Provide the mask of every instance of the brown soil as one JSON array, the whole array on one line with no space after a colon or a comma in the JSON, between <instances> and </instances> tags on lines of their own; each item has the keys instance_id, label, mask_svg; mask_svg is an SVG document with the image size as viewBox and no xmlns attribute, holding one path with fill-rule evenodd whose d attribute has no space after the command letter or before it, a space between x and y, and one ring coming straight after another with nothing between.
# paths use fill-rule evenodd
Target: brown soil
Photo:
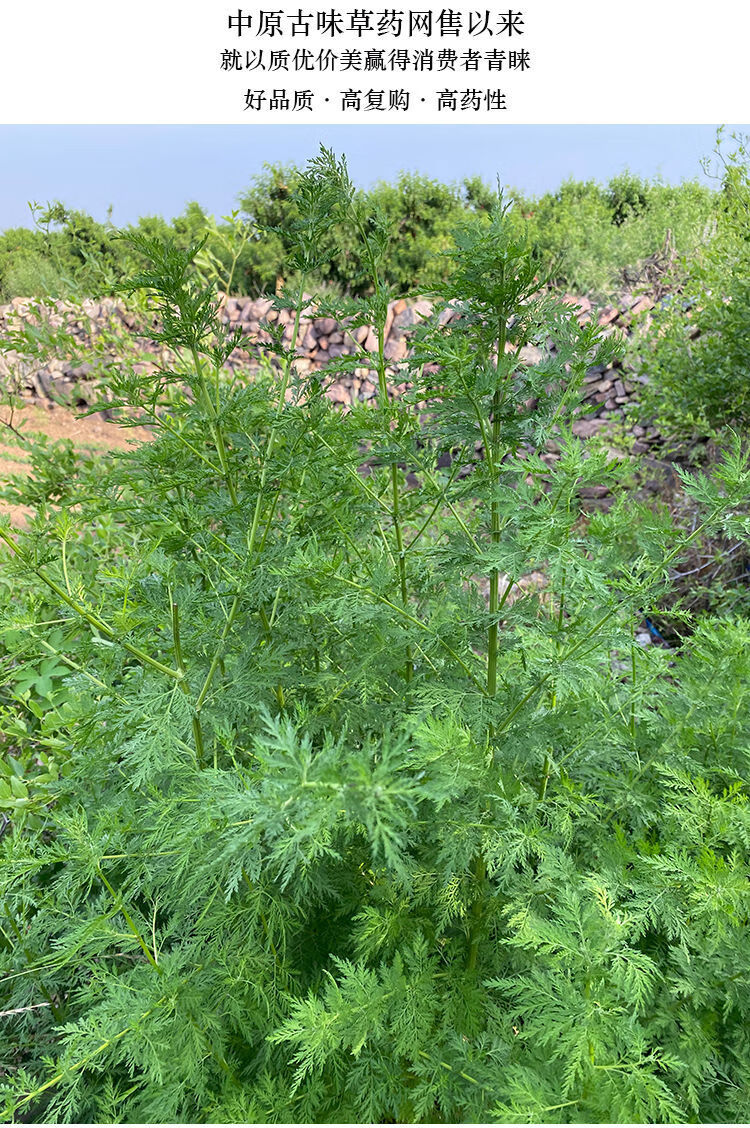
<instances>
[{"instance_id":1,"label":"brown soil","mask_svg":"<svg viewBox=\"0 0 750 1128\"><path fill-rule=\"evenodd\" d=\"M150 438L150 431L144 427L122 428L106 419L103 415L80 416L70 409L45 401L44 406L33 404L14 409L12 416L7 406L0 410L0 481L23 472L29 464L22 442L13 431L23 434L42 432L52 441L70 439L78 449L92 451L125 449L134 442ZM31 513L28 507L9 505L0 499L0 513L9 514L13 524L22 525Z\"/></svg>"}]
</instances>

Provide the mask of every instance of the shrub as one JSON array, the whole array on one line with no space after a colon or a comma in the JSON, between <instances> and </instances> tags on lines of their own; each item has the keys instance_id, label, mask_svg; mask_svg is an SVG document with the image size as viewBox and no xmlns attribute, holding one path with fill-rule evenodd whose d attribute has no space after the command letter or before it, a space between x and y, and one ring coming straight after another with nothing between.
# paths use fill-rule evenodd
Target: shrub
<instances>
[{"instance_id":1,"label":"shrub","mask_svg":"<svg viewBox=\"0 0 750 1128\"><path fill-rule=\"evenodd\" d=\"M700 245L716 208L715 193L695 181L687 181L677 186L643 181L627 173L611 179L606 188L594 182L566 181L556 193L548 193L536 200L521 200L520 213L531 216L529 226L538 262L552 266L553 281L559 287L603 299L633 284L631 278L637 277L639 264L660 252L667 242L682 255L690 257Z\"/></svg>"},{"instance_id":2,"label":"shrub","mask_svg":"<svg viewBox=\"0 0 750 1128\"><path fill-rule=\"evenodd\" d=\"M409 391L389 397L383 332L390 294L381 279L388 225L362 209L343 165L324 149L299 180L288 275L298 277L297 325L330 223L347 217L360 234L372 295L349 313L351 329L375 323L378 405L339 413L324 395L327 376L296 374L294 341L279 334L276 379L243 384L221 373L236 340L218 321L211 289L194 283L190 253L140 235L134 246L152 265L131 281L159 299L163 341L180 359L151 379L124 369L113 389L122 407L150 418L156 438L132 450L95 499L81 497L80 525L117 520L122 540L98 552L83 538L72 562L69 519L47 507L24 535L0 531L25 611L4 633L16 703L44 693L52 708L14 730L31 770L18 780L18 749L0 781L0 796L14 823L1 840L5 993L3 1079L7 1118L92 1121L632 1121L741 1119L748 1109L747 842L747 623L708 623L669 667L663 652L634 645L633 626L665 589L669 565L706 529L747 530L748 466L735 448L712 479L684 477L704 518L679 540L665 515L621 504L584 519L580 491L617 473L607 454L586 452L570 433L580 380L606 349L596 329L541 292L534 260L503 209L458 233L448 294L457 317L443 325L439 309L418 335ZM524 361L524 347L554 339L558 351L534 368ZM552 467L540 455L553 428L562 454ZM533 568L545 573L542 591L517 584ZM66 666L61 698L46 684ZM42 652L60 663L44 674Z\"/></svg>"},{"instance_id":3,"label":"shrub","mask_svg":"<svg viewBox=\"0 0 750 1128\"><path fill-rule=\"evenodd\" d=\"M717 194L692 180L676 186L644 181L625 171L604 184L566 180L557 191L535 198L512 192L519 232L526 229L534 245L537 262L545 271L554 263L553 279L559 287L602 299L634 283L641 262L660 252L666 242L687 257L695 251L718 207ZM194 200L170 223L158 216L143 216L125 232L172 239L181 250L205 238L204 255L209 257L225 291L253 295L275 291L284 281L293 288L297 279L288 275L297 185L303 172L296 166L268 165L239 196L238 210L216 221ZM0 234L0 297L101 296L145 265L126 240L116 239L113 227L57 202L46 207L32 206L37 230L14 229ZM357 193L360 207L382 213L390 227L390 244L380 264L383 277L403 294L440 288L447 277L451 230L469 217L487 217L495 192L476 175L450 185L418 173L402 172L392 183L380 182ZM345 218L324 234L326 255L320 259L312 282L338 294L364 295L372 281L360 256L360 237Z\"/></svg>"},{"instance_id":4,"label":"shrub","mask_svg":"<svg viewBox=\"0 0 750 1128\"><path fill-rule=\"evenodd\" d=\"M656 321L655 331L637 345L640 365L650 381L647 407L656 412L663 429L670 434L706 435L731 425L746 428L750 420L750 368L747 361L750 348L750 246L748 239L748 214L750 210L750 183L748 179L748 155L744 139L737 138L737 147L730 155L716 149L724 169L721 203L715 232L698 253L686 260L682 289L665 301Z\"/></svg>"}]
</instances>

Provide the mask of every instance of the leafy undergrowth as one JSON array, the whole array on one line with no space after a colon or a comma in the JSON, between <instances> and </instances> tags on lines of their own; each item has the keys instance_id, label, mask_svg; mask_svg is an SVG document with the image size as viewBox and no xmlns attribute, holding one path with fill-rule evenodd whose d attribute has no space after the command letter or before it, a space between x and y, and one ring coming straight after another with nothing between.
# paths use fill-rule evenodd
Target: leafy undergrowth
<instances>
[{"instance_id":1,"label":"leafy undergrowth","mask_svg":"<svg viewBox=\"0 0 750 1128\"><path fill-rule=\"evenodd\" d=\"M580 380L608 346L566 306L543 296L532 256L496 208L490 225L459 232L448 299L460 303L462 318L447 328L436 318L419 331L409 393L388 399L382 334L390 295L380 279L386 228L357 205L344 164L323 150L298 185L299 219L290 270L300 277L299 311L329 223L346 212L359 231L373 295L349 315L379 328L377 407L337 412L324 395L320 374L302 379L279 339L279 378L245 385L220 377L233 340L218 321L211 291L191 282L190 255L153 240L138 243L154 265L131 282L160 299L163 339L182 363L149 379L124 366L111 389L115 405L150 414L156 435L97 474L83 466L22 534L0 529L5 544L2 817L2 1087L6 1120L140 1122L631 1122L744 1120L750 1108L747 785L750 624L743 616L704 618L684 651L636 646L635 628L668 595L671 571L702 536L747 536L750 471L737 440L709 476L683 476L701 518L688 530L626 497L582 522L581 489L618 476L606 453L587 452L570 432ZM507 581L543 570L547 586L510 600ZM556 356L529 368L520 349L554 337ZM553 427L562 456L551 469L539 455ZM484 456L469 475L459 476L481 440Z\"/></svg>"}]
</instances>

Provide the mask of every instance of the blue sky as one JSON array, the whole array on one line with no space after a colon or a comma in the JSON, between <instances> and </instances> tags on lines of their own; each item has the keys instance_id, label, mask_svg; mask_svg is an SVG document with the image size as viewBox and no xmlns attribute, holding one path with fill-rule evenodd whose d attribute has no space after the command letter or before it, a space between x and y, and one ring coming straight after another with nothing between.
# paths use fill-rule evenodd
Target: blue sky
<instances>
[{"instance_id":1,"label":"blue sky","mask_svg":"<svg viewBox=\"0 0 750 1128\"><path fill-rule=\"evenodd\" d=\"M566 177L604 181L626 168L647 178L659 176L671 183L702 176L700 159L710 155L715 143L716 127L703 125L563 126L237 126L0 126L0 230L29 223L28 201L48 202L57 199L103 220L110 204L114 224L124 225L145 214L159 214L169 219L180 213L188 200L196 200L214 215L226 214L236 203L236 196L267 163L304 163L322 143L347 156L352 178L361 186L392 179L402 170L414 170L448 182L478 174L493 185L498 175L503 183L533 194L556 188Z\"/></svg>"}]
</instances>

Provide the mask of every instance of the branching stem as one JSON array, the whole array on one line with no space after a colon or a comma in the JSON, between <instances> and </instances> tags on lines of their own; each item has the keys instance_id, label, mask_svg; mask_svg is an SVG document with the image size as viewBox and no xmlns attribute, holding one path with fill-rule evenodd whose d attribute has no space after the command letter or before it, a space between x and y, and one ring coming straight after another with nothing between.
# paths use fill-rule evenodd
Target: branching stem
<instances>
[{"instance_id":1,"label":"branching stem","mask_svg":"<svg viewBox=\"0 0 750 1128\"><path fill-rule=\"evenodd\" d=\"M499 568L493 567L490 572L489 606L490 618L488 637L487 682L487 692L490 697L495 697L497 686L498 634L499 628ZM493 496L491 502L491 539L493 547L499 545L501 534L501 520L499 499L494 495L497 484L497 468L499 464L499 449L501 434L501 420L500 415L505 389L501 389L498 382L493 399L491 450L491 464L493 471ZM507 335L507 311L501 310L498 316L498 351L497 366L498 376L504 354ZM506 383L510 380L510 376L506 376Z\"/></svg>"},{"instance_id":2,"label":"branching stem","mask_svg":"<svg viewBox=\"0 0 750 1128\"><path fill-rule=\"evenodd\" d=\"M100 617L73 598L38 566L34 565L15 543L6 530L0 528L0 537L39 579L91 626L107 638L117 643L144 664L179 682L183 681L184 673L160 662L138 647L120 638L116 631L105 622Z\"/></svg>"},{"instance_id":3,"label":"branching stem","mask_svg":"<svg viewBox=\"0 0 750 1128\"><path fill-rule=\"evenodd\" d=\"M170 590L169 595L171 614L174 653L177 669L183 674L183 679L180 683L180 687L185 696L190 697L190 689L187 679L181 646L178 607L174 600ZM198 710L194 709L192 715L191 722L198 763L202 764L204 757L204 739Z\"/></svg>"}]
</instances>

